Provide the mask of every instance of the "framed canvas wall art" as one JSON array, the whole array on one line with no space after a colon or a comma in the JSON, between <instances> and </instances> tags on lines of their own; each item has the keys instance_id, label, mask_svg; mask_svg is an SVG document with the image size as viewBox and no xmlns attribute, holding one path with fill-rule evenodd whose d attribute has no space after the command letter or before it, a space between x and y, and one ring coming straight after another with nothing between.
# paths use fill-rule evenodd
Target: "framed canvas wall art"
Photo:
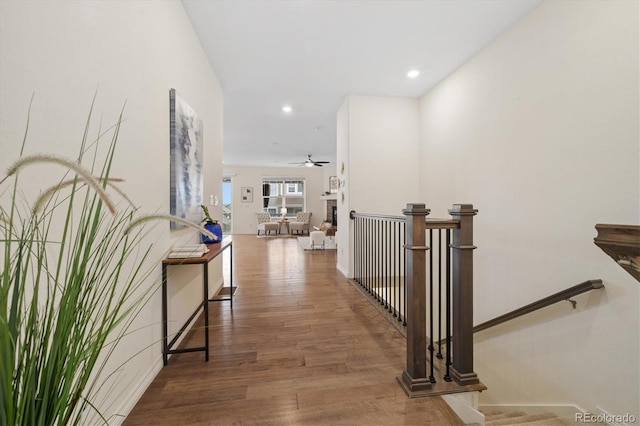
<instances>
[{"instance_id":1,"label":"framed canvas wall art","mask_svg":"<svg viewBox=\"0 0 640 426\"><path fill-rule=\"evenodd\" d=\"M197 223L201 222L202 214L200 208L203 198L203 125L202 121L191 107L177 95L175 89L170 89L170 213L184 219ZM171 230L186 226L175 222L171 222Z\"/></svg>"}]
</instances>

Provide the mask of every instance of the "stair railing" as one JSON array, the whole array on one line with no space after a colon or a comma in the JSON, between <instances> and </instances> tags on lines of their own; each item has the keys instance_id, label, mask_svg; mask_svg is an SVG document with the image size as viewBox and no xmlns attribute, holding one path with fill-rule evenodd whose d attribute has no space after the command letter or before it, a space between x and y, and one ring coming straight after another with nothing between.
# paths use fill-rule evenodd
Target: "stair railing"
<instances>
[{"instance_id":1,"label":"stair railing","mask_svg":"<svg viewBox=\"0 0 640 426\"><path fill-rule=\"evenodd\" d=\"M517 309L497 317L491 320L484 322L473 327L473 332L479 332L506 322L532 312L562 301L567 301L571 302L575 310L575 302L571 298L577 295L596 289L605 288L601 279L592 279L566 289Z\"/></svg>"},{"instance_id":2,"label":"stair railing","mask_svg":"<svg viewBox=\"0 0 640 426\"><path fill-rule=\"evenodd\" d=\"M406 267L404 251L405 238L405 217L370 214L358 214L353 210L350 215L354 223L354 280L359 284L363 291L383 308L399 323L406 327Z\"/></svg>"},{"instance_id":3,"label":"stair railing","mask_svg":"<svg viewBox=\"0 0 640 426\"><path fill-rule=\"evenodd\" d=\"M370 297L374 299L399 322L406 326L407 359L405 368L398 380L408 396L432 395L436 380L434 372L435 358L444 359L443 381L454 381L461 386L480 384L473 367L473 248L473 217L478 212L469 204L456 204L450 211L451 219L426 219L430 211L424 204L408 204L404 212L404 217L351 213L354 224L354 279ZM439 341L447 345L443 355L442 346ZM446 337L454 335L452 339L442 338L442 331ZM429 262L426 254L429 250Z\"/></svg>"}]
</instances>

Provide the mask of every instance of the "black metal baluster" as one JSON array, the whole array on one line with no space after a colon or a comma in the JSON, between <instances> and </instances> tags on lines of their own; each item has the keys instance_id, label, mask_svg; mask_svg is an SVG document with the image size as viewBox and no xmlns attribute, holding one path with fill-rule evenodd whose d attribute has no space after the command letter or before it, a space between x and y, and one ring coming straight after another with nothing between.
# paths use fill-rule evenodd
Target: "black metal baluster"
<instances>
[{"instance_id":1,"label":"black metal baluster","mask_svg":"<svg viewBox=\"0 0 640 426\"><path fill-rule=\"evenodd\" d=\"M365 288L366 282L366 271L365 267L366 267L365 261L366 257L366 246L365 248L366 235L365 220L363 217L360 222L360 232L361 236L360 241L360 266L361 274L360 272L361 278L361 287Z\"/></svg>"},{"instance_id":2,"label":"black metal baluster","mask_svg":"<svg viewBox=\"0 0 640 426\"><path fill-rule=\"evenodd\" d=\"M403 326L406 327L407 323L406 319L407 315L407 306L408 302L407 297L406 274L407 266L407 258L405 251L404 256L403 273L403 287L404 297L403 320ZM402 244L403 248L406 243L406 222L404 222L403 231L403 235Z\"/></svg>"},{"instance_id":3,"label":"black metal baluster","mask_svg":"<svg viewBox=\"0 0 640 426\"><path fill-rule=\"evenodd\" d=\"M442 277L442 238L441 229L438 229L438 353L437 355L438 359L443 359L441 341L442 343Z\"/></svg>"},{"instance_id":4,"label":"black metal baluster","mask_svg":"<svg viewBox=\"0 0 640 426\"><path fill-rule=\"evenodd\" d=\"M384 251L383 274L383 278L384 286L383 290L384 298L384 307L387 311L389 308L389 246L388 248L389 241L387 237L387 229L390 222L386 219L382 221L382 250Z\"/></svg>"},{"instance_id":5,"label":"black metal baluster","mask_svg":"<svg viewBox=\"0 0 640 426\"><path fill-rule=\"evenodd\" d=\"M388 263L389 259L388 242L388 221L384 219L383 223L383 239L384 261L384 286L383 290L384 294L384 306L387 311L389 307L388 300L389 278Z\"/></svg>"},{"instance_id":6,"label":"black metal baluster","mask_svg":"<svg viewBox=\"0 0 640 426\"><path fill-rule=\"evenodd\" d=\"M363 262L362 266L363 270L363 287L366 291L367 282L368 266L367 262L368 256L368 251L367 253L368 247L367 242L369 237L367 224L367 218L363 218L362 228L363 234L363 242L362 240L363 248Z\"/></svg>"},{"instance_id":7,"label":"black metal baluster","mask_svg":"<svg viewBox=\"0 0 640 426\"><path fill-rule=\"evenodd\" d=\"M399 222L394 222L393 227L393 243L394 241L393 250L394 254L393 277L393 287L396 293L396 301L395 308L393 311L394 316L400 320L400 273L399 269L400 261L400 254L398 248L398 230Z\"/></svg>"},{"instance_id":8,"label":"black metal baluster","mask_svg":"<svg viewBox=\"0 0 640 426\"><path fill-rule=\"evenodd\" d=\"M401 315L401 299L400 295L401 287L401 273L400 271L401 267L400 262L401 258L400 235L400 222L394 222L394 239L395 251L396 255L394 259L395 267L394 266L395 282L394 280L395 286L396 304L395 308L397 316L397 320L400 321Z\"/></svg>"},{"instance_id":9,"label":"black metal baluster","mask_svg":"<svg viewBox=\"0 0 640 426\"><path fill-rule=\"evenodd\" d=\"M360 280L359 282L362 287L364 279L363 260L363 249L364 251L363 243L364 239L363 238L364 233L363 226L363 218L358 218L358 231L360 236L359 239L359 270Z\"/></svg>"},{"instance_id":10,"label":"black metal baluster","mask_svg":"<svg viewBox=\"0 0 640 426\"><path fill-rule=\"evenodd\" d=\"M429 255L429 299L430 303L429 320L430 333L429 338L430 343L428 348L430 354L429 358L430 366L430 373L429 380L432 384L436 382L434 375L434 347L433 343L434 337L434 332L433 328L434 322L433 288L433 230L429 228L429 248L430 246Z\"/></svg>"},{"instance_id":11,"label":"black metal baluster","mask_svg":"<svg viewBox=\"0 0 640 426\"><path fill-rule=\"evenodd\" d=\"M376 261L375 257L376 237L376 229L377 227L374 219L371 219L371 227L372 231L371 242L371 249L370 247L371 255L371 269L372 273L371 278L371 293L375 299L376 272Z\"/></svg>"},{"instance_id":12,"label":"black metal baluster","mask_svg":"<svg viewBox=\"0 0 640 426\"><path fill-rule=\"evenodd\" d=\"M373 279L372 283L373 283L372 293L374 298L377 299L377 280L378 276L377 267L378 260L377 251L377 245L378 243L377 238L377 234L378 224L376 220L372 220L374 221L373 229L374 231L373 238L373 244L372 248L373 250L372 257L375 259L372 259L373 267Z\"/></svg>"},{"instance_id":13,"label":"black metal baluster","mask_svg":"<svg viewBox=\"0 0 640 426\"><path fill-rule=\"evenodd\" d=\"M389 252L389 268L387 272L389 276L388 280L389 284L388 295L389 293L389 312L393 313L393 297L395 294L394 286L393 269L393 247L394 249L393 240L393 220L390 220L387 224L387 230L389 234L389 242L388 240L387 245Z\"/></svg>"},{"instance_id":14,"label":"black metal baluster","mask_svg":"<svg viewBox=\"0 0 640 426\"><path fill-rule=\"evenodd\" d=\"M362 228L363 220L362 218L358 218L358 231L359 235L358 242L359 264L359 283L362 287L363 283L363 237L364 233Z\"/></svg>"},{"instance_id":15,"label":"black metal baluster","mask_svg":"<svg viewBox=\"0 0 640 426\"><path fill-rule=\"evenodd\" d=\"M451 348L450 344L451 340L451 287L451 240L450 242L451 234L451 230L447 228L446 233L446 310L446 373L444 377L445 381L449 382L453 379L450 377L451 353Z\"/></svg>"},{"instance_id":16,"label":"black metal baluster","mask_svg":"<svg viewBox=\"0 0 640 426\"><path fill-rule=\"evenodd\" d=\"M403 316L403 306L406 302L403 297L403 279L405 271L404 270L404 250L402 241L404 233L403 222L399 222L398 227L398 249L399 253L398 262L398 291L399 295L398 314L398 321L401 321Z\"/></svg>"},{"instance_id":17,"label":"black metal baluster","mask_svg":"<svg viewBox=\"0 0 640 426\"><path fill-rule=\"evenodd\" d=\"M392 314L394 318L397 318L397 311L399 306L397 302L398 302L397 276L397 256L398 254L396 248L398 247L395 243L397 235L397 222L393 220L391 228L391 236L392 258L393 290L392 301L393 299L393 310Z\"/></svg>"},{"instance_id":18,"label":"black metal baluster","mask_svg":"<svg viewBox=\"0 0 640 426\"><path fill-rule=\"evenodd\" d=\"M365 217L364 224L364 248L364 267L365 271L364 278L365 285L364 286L365 290L367 289L369 281L369 257L370 259L369 250L369 245L368 241L370 237L369 228L369 219Z\"/></svg>"},{"instance_id":19,"label":"black metal baluster","mask_svg":"<svg viewBox=\"0 0 640 426\"><path fill-rule=\"evenodd\" d=\"M375 257L376 235L376 224L374 220L375 219L371 219L371 230L372 228L371 247L370 249L371 253L371 294L375 297L376 273L376 261Z\"/></svg>"},{"instance_id":20,"label":"black metal baluster","mask_svg":"<svg viewBox=\"0 0 640 426\"><path fill-rule=\"evenodd\" d=\"M382 272L380 272L380 267L382 263L381 261L380 246L381 248L380 241L380 220L376 218L376 261L375 259L376 265L376 299L379 303L382 299L380 296L380 290L382 286L380 282L380 278L382 277Z\"/></svg>"},{"instance_id":21,"label":"black metal baluster","mask_svg":"<svg viewBox=\"0 0 640 426\"><path fill-rule=\"evenodd\" d=\"M379 277L378 300L381 305L384 305L384 249L384 239L383 235L384 229L384 223L381 219L378 221L379 231L379 237L378 246L379 254L378 252L379 260Z\"/></svg>"},{"instance_id":22,"label":"black metal baluster","mask_svg":"<svg viewBox=\"0 0 640 426\"><path fill-rule=\"evenodd\" d=\"M384 264L385 260L384 255L384 221L379 219L379 293L379 303L384 306Z\"/></svg>"},{"instance_id":23,"label":"black metal baluster","mask_svg":"<svg viewBox=\"0 0 640 426\"><path fill-rule=\"evenodd\" d=\"M359 276L359 270L358 266L359 262L359 253L358 249L359 239L358 227L359 219L354 217L354 251L353 255L354 263L354 278L357 283L360 283Z\"/></svg>"},{"instance_id":24,"label":"black metal baluster","mask_svg":"<svg viewBox=\"0 0 640 426\"><path fill-rule=\"evenodd\" d=\"M365 225L365 219L362 217L359 223L360 233L360 272L361 280L360 284L364 288L366 279L365 262L365 258L366 254L365 249L365 241L366 236Z\"/></svg>"},{"instance_id":25,"label":"black metal baluster","mask_svg":"<svg viewBox=\"0 0 640 426\"><path fill-rule=\"evenodd\" d=\"M376 292L377 276L378 274L376 266L377 266L376 246L377 243L376 232L378 229L378 225L375 220L376 219L371 219L371 293L374 299L377 298Z\"/></svg>"},{"instance_id":26,"label":"black metal baluster","mask_svg":"<svg viewBox=\"0 0 640 426\"><path fill-rule=\"evenodd\" d=\"M372 283L373 271L373 255L372 251L373 235L373 228L372 219L368 219L368 226L369 230L368 235L368 259L367 257L368 268L367 291L371 294Z\"/></svg>"}]
</instances>

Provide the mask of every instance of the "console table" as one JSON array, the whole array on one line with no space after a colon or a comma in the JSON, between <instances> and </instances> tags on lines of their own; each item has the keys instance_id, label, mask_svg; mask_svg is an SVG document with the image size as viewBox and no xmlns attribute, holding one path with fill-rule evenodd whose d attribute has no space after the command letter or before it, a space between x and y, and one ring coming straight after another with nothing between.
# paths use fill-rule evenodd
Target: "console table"
<instances>
[{"instance_id":1,"label":"console table","mask_svg":"<svg viewBox=\"0 0 640 426\"><path fill-rule=\"evenodd\" d=\"M169 354L201 351L205 351L205 361L208 362L209 358L209 313L208 302L222 300L230 301L230 307L233 308L233 279L232 238L228 235L219 243L207 244L209 251L200 257L194 258L165 258L162 262L162 334L163 364L167 365ZM189 318L169 343L168 341L168 320L167 273L168 266L193 265L196 264L203 264L203 300ZM230 267L229 298L217 299L209 299L209 294L208 266L209 262L224 252L225 249L229 249L230 259ZM190 323L200 311L202 309L204 313L204 321L205 345L201 347L174 349L172 348Z\"/></svg>"}]
</instances>

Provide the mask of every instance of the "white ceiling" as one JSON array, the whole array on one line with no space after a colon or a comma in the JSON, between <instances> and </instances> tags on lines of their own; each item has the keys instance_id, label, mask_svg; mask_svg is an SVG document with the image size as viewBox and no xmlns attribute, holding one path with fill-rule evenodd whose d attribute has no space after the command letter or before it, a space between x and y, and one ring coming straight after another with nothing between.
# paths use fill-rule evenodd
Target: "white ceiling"
<instances>
[{"instance_id":1,"label":"white ceiling","mask_svg":"<svg viewBox=\"0 0 640 426\"><path fill-rule=\"evenodd\" d=\"M224 92L224 165L281 166L304 160L309 153L314 159L335 162L336 144L336 112L347 95L419 97L539 4L541 0L479 0L349 1L183 0L184 6ZM406 75L410 69L419 69L420 75L411 81ZM293 112L287 115L281 109L284 104L292 105Z\"/></svg>"}]
</instances>

